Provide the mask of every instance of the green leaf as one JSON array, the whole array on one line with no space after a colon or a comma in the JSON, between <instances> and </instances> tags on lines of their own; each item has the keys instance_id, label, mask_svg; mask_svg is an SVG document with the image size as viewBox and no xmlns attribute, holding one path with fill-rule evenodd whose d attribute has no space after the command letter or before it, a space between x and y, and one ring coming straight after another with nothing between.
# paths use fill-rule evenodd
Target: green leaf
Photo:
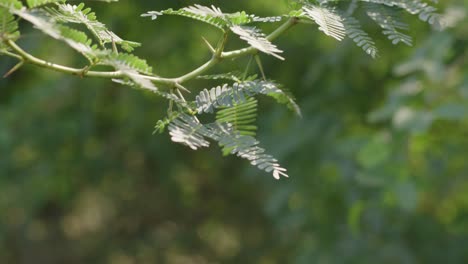
<instances>
[{"instance_id":1,"label":"green leaf","mask_svg":"<svg viewBox=\"0 0 468 264\"><path fill-rule=\"evenodd\" d=\"M61 37L68 45L85 56L90 62L93 62L100 52L95 45L92 44L92 42L84 32L61 25L57 25L57 29L59 30Z\"/></svg>"},{"instance_id":2,"label":"green leaf","mask_svg":"<svg viewBox=\"0 0 468 264\"><path fill-rule=\"evenodd\" d=\"M363 7L369 17L377 23L382 29L383 34L394 44L403 43L407 45L412 45L412 38L400 31L407 30L408 26L403 22L401 16L397 11L403 11L413 15L418 15L421 20L442 29L442 16L436 12L436 8L420 0L358 0L352 3L352 6L347 6L347 10L343 10L343 5L340 5L341 1L329 0L322 0L316 5L307 2L303 4L301 11L293 11L289 15L303 18L307 18L319 25L319 30L323 31L326 35L330 36L340 41L346 36L350 37L357 45L374 58L377 56L377 49L374 42L370 36L362 29L358 20L350 15L359 7L358 2L365 2Z\"/></svg>"},{"instance_id":3,"label":"green leaf","mask_svg":"<svg viewBox=\"0 0 468 264\"><path fill-rule=\"evenodd\" d=\"M441 15L436 12L438 9L420 0L360 0L364 2L367 2L386 5L390 7L396 7L400 8L413 15L418 15L419 19L430 24L441 26Z\"/></svg>"},{"instance_id":4,"label":"green leaf","mask_svg":"<svg viewBox=\"0 0 468 264\"><path fill-rule=\"evenodd\" d=\"M277 103L281 104L286 105L288 109L294 112L297 116L302 117L302 113L300 108L299 106L295 101L294 97L288 91L282 90L278 88L278 90L269 92L266 95L275 99Z\"/></svg>"},{"instance_id":5,"label":"green leaf","mask_svg":"<svg viewBox=\"0 0 468 264\"><path fill-rule=\"evenodd\" d=\"M231 87L226 84L213 88L209 90L205 89L196 96L196 104L198 113L212 113L214 109L218 108L229 107L233 106L236 104L242 103L246 101L246 97L250 95L245 93L242 90L243 87L236 83Z\"/></svg>"},{"instance_id":6,"label":"green leaf","mask_svg":"<svg viewBox=\"0 0 468 264\"><path fill-rule=\"evenodd\" d=\"M18 29L18 24L14 16L10 13L8 9L0 7L0 49L7 49L7 46L4 45L2 41L5 39L13 40L14 41L19 38L20 34L19 30Z\"/></svg>"},{"instance_id":7,"label":"green leaf","mask_svg":"<svg viewBox=\"0 0 468 264\"><path fill-rule=\"evenodd\" d=\"M248 98L258 94L263 94L275 98L280 103L286 104L289 108L294 110L300 116L300 110L293 98L279 88L277 84L269 81L249 81L241 83L234 83L231 87L227 84L210 89L211 90L205 89L196 96L195 102L198 113L212 113L214 109L229 107L245 102Z\"/></svg>"},{"instance_id":8,"label":"green leaf","mask_svg":"<svg viewBox=\"0 0 468 264\"><path fill-rule=\"evenodd\" d=\"M327 35L333 37L339 41L343 40L347 35L350 38L369 55L374 58L377 56L377 49L373 40L366 32L362 30L361 26L358 20L351 16L335 8L324 4L320 6L308 4L303 7L304 15L319 25L319 29ZM327 1L323 2L327 4Z\"/></svg>"},{"instance_id":9,"label":"green leaf","mask_svg":"<svg viewBox=\"0 0 468 264\"><path fill-rule=\"evenodd\" d=\"M256 28L244 26L235 25L230 27L231 31L236 34L242 39L246 41L249 45L258 50L269 55L271 55L281 60L284 60L284 58L277 54L284 52L282 50L278 49L276 45L272 44L260 30Z\"/></svg>"},{"instance_id":10,"label":"green leaf","mask_svg":"<svg viewBox=\"0 0 468 264\"><path fill-rule=\"evenodd\" d=\"M217 112L216 117L217 122L222 123L230 123L235 131L236 131L243 135L255 136L257 128L254 124L256 120L258 107L257 100L251 98L240 104L237 104L231 107L221 110Z\"/></svg>"},{"instance_id":11,"label":"green leaf","mask_svg":"<svg viewBox=\"0 0 468 264\"><path fill-rule=\"evenodd\" d=\"M194 117L186 114L182 114L176 119L172 120L169 126L169 132L172 141L183 144L189 147L194 150L203 147L209 147L209 142L205 140L205 136L210 134L209 129L203 125Z\"/></svg>"},{"instance_id":12,"label":"green leaf","mask_svg":"<svg viewBox=\"0 0 468 264\"><path fill-rule=\"evenodd\" d=\"M250 15L243 11L234 13L223 13L220 8L213 5L210 7L196 4L194 5L177 10L170 9L159 11L150 11L141 15L143 17L149 17L153 20L162 15L175 15L187 17L196 20L209 24L222 30L223 31L228 28L237 25L243 25L255 22L272 23L281 21L284 18L280 16L272 17L259 17L254 15Z\"/></svg>"},{"instance_id":13,"label":"green leaf","mask_svg":"<svg viewBox=\"0 0 468 264\"><path fill-rule=\"evenodd\" d=\"M97 39L101 46L104 46L104 44L111 43L119 44L123 49L129 52L133 51L134 48L141 45L138 43L124 40L111 31L107 29L106 25L98 21L95 13L89 8L85 8L84 2L78 5L63 4L59 4L55 7L45 8L50 17L55 21L67 24L69 23L74 24L81 24L85 26L94 36Z\"/></svg>"},{"instance_id":14,"label":"green leaf","mask_svg":"<svg viewBox=\"0 0 468 264\"><path fill-rule=\"evenodd\" d=\"M39 9L27 10L24 9L20 10L12 10L14 14L29 22L44 33L56 39L64 42L72 48L84 55L88 60L92 61L101 55L102 51L97 50L92 44L91 40L87 37L85 33L68 27L63 25L56 24L54 20L49 17L45 11Z\"/></svg>"},{"instance_id":15,"label":"green leaf","mask_svg":"<svg viewBox=\"0 0 468 264\"><path fill-rule=\"evenodd\" d=\"M221 147L223 147L224 152L228 152L239 157L249 160L252 165L257 167L261 170L272 173L273 177L279 180L281 176L288 177L286 173L286 169L282 167L274 157L268 154L266 154L264 149L258 146L259 142L254 137L246 135L242 135L234 129L230 123L214 123L209 126L211 130L210 137L218 142Z\"/></svg>"},{"instance_id":16,"label":"green leaf","mask_svg":"<svg viewBox=\"0 0 468 264\"><path fill-rule=\"evenodd\" d=\"M382 33L387 36L390 41L395 45L401 42L409 46L412 46L412 38L404 33L400 32L400 30L408 30L408 25L401 21L401 14L393 8L375 4L369 3L365 5L367 15L379 25L383 29Z\"/></svg>"},{"instance_id":17,"label":"green leaf","mask_svg":"<svg viewBox=\"0 0 468 264\"><path fill-rule=\"evenodd\" d=\"M141 59L136 56L131 54L121 53L117 54L113 53L104 53L100 58L99 64L104 65L108 65L114 67L118 71L125 75L131 82L139 88L150 90L155 92L158 91L157 87L148 79L141 75L141 73L151 75L152 73L152 69L145 60Z\"/></svg>"},{"instance_id":18,"label":"green leaf","mask_svg":"<svg viewBox=\"0 0 468 264\"><path fill-rule=\"evenodd\" d=\"M140 73L151 75L152 73L152 67L147 64L146 60L140 58L132 54L124 53L114 54L116 53L110 53L112 54L107 54L101 57L102 61L101 63L105 65L109 65L114 66L118 69L122 70L126 68L131 69Z\"/></svg>"},{"instance_id":19,"label":"green leaf","mask_svg":"<svg viewBox=\"0 0 468 264\"><path fill-rule=\"evenodd\" d=\"M220 29L224 31L224 30L228 25L228 20L225 19L224 14L220 9L214 6L210 7L199 5L194 5L188 7L177 10L170 9L159 11L151 11L141 15L144 17L151 17L153 20L162 15L174 15L187 17L196 20L209 24Z\"/></svg>"},{"instance_id":20,"label":"green leaf","mask_svg":"<svg viewBox=\"0 0 468 264\"><path fill-rule=\"evenodd\" d=\"M375 43L365 31L363 31L358 20L350 16L344 16L342 21L345 29L346 35L354 41L358 47L360 47L369 55L373 58L376 58L378 51L375 45Z\"/></svg>"},{"instance_id":21,"label":"green leaf","mask_svg":"<svg viewBox=\"0 0 468 264\"><path fill-rule=\"evenodd\" d=\"M346 31L345 27L343 23L343 18L332 8L328 7L324 7L310 4L306 4L303 8L304 13L307 17L315 22L319 27L319 29L327 35L332 37L339 41L343 40L346 35Z\"/></svg>"},{"instance_id":22,"label":"green leaf","mask_svg":"<svg viewBox=\"0 0 468 264\"><path fill-rule=\"evenodd\" d=\"M200 148L209 146L207 138L217 141L223 149L223 152L235 155L242 158L249 160L251 164L264 171L272 173L275 179L280 179L281 176L288 177L284 168L279 165L277 160L270 155L265 153L264 149L258 146L259 142L254 137L247 135L243 135L234 129L233 125L229 123L224 123L217 122L205 125L200 123L196 117L185 114L181 114L169 124L169 131L172 141L183 144L195 150Z\"/></svg>"}]
</instances>

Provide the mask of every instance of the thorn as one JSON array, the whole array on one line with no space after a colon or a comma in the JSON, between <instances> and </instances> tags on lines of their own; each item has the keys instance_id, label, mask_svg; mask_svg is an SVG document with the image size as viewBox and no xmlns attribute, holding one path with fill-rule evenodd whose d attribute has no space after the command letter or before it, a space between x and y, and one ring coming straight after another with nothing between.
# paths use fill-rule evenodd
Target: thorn
<instances>
[{"instance_id":1,"label":"thorn","mask_svg":"<svg viewBox=\"0 0 468 264\"><path fill-rule=\"evenodd\" d=\"M9 76L21 67L24 63L24 61L21 61L18 63L11 69L9 71L3 75L3 78L7 78Z\"/></svg>"},{"instance_id":2,"label":"thorn","mask_svg":"<svg viewBox=\"0 0 468 264\"><path fill-rule=\"evenodd\" d=\"M251 64L254 56L253 55L251 56L250 57L246 67L242 77L242 81L245 81L247 77L248 73L250 69Z\"/></svg>"},{"instance_id":3,"label":"thorn","mask_svg":"<svg viewBox=\"0 0 468 264\"><path fill-rule=\"evenodd\" d=\"M205 43L213 54L217 53L216 52L216 51L210 43L203 37L201 38L203 39Z\"/></svg>"},{"instance_id":4,"label":"thorn","mask_svg":"<svg viewBox=\"0 0 468 264\"><path fill-rule=\"evenodd\" d=\"M220 58L221 58L222 53L224 50L227 41L228 35L226 31L223 36L220 40L217 46L217 48L214 54L215 57Z\"/></svg>"},{"instance_id":5,"label":"thorn","mask_svg":"<svg viewBox=\"0 0 468 264\"><path fill-rule=\"evenodd\" d=\"M255 59L259 69L262 75L263 80L266 81L267 79L264 71L263 66L261 62L260 57L257 55L255 55Z\"/></svg>"},{"instance_id":6,"label":"thorn","mask_svg":"<svg viewBox=\"0 0 468 264\"><path fill-rule=\"evenodd\" d=\"M184 91L188 93L191 93L190 90L189 90L180 84L179 83L175 83L175 86L179 89Z\"/></svg>"}]
</instances>

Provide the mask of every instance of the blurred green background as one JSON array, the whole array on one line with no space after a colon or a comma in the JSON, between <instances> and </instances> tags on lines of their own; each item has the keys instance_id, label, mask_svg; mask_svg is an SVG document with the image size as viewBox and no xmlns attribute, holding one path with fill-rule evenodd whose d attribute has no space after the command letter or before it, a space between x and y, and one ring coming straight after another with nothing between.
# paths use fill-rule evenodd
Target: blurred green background
<instances>
[{"instance_id":1,"label":"blurred green background","mask_svg":"<svg viewBox=\"0 0 468 264\"><path fill-rule=\"evenodd\" d=\"M408 17L414 42L414 47L392 46L373 24L366 25L382 51L378 59L372 60L350 41L339 43L321 33L312 25L299 25L276 42L285 52L286 62L262 56L266 74L281 83L295 95L303 113L303 119L267 99L262 99L259 137L269 151L281 160L292 178L279 181L234 157L222 157L218 147L197 151L172 143L167 135L152 135L154 124L166 114L167 102L150 93L130 89L106 80L77 78L27 65L0 83L0 263L100 263L125 264L148 263L261 263L468 263L468 26L462 15L467 11L468 0L453 0L439 5L459 22L443 32L434 31L415 17ZM286 1L239 0L233 1L165 1L122 0L113 4L89 2L101 20L122 37L144 43L135 53L148 60L158 74L170 77L184 73L203 63L210 55L200 36L215 42L220 33L204 24L179 17L162 17L153 22L139 16L146 11L182 7L194 3L219 5L225 13L243 10L260 15L278 15L288 9ZM24 36L18 43L34 55L69 65L82 65L83 61L72 51L22 23ZM219 73L226 69L243 69L248 60L241 59L225 64L210 73ZM194 91L218 85L208 81L192 81L186 85ZM13 59L0 57L0 72L5 73L16 63ZM242 47L235 40L229 48ZM265 32L274 28L266 24Z\"/></svg>"}]
</instances>

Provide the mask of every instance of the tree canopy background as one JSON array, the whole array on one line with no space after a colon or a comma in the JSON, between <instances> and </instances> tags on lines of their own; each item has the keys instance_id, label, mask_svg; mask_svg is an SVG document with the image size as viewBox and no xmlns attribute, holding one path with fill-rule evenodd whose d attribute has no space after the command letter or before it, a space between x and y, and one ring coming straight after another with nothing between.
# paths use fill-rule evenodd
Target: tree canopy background
<instances>
[{"instance_id":1,"label":"tree canopy background","mask_svg":"<svg viewBox=\"0 0 468 264\"><path fill-rule=\"evenodd\" d=\"M303 113L302 119L268 100L260 100L261 111L269 113L258 121L262 143L289 169L290 179L277 180L234 157L221 157L217 148L194 151L171 142L168 135L152 135L155 122L164 115L168 104L153 94L127 88L106 80L77 78L28 65L0 82L0 263L262 263L468 263L468 70L468 30L465 16L468 0L453 0L439 4L454 26L439 32L408 16L414 38L414 47L393 46L382 36L377 40L381 53L378 59L371 59L349 41L338 43L310 26L298 26L275 42L285 51L286 62L263 56L265 71L295 95ZM147 59L161 76L176 76L192 69L210 56L201 36L215 41L220 34L208 26L178 17L162 17L152 22L139 16L146 11L183 7L194 3L210 5L211 1L122 1L112 4L89 2L101 20L124 38L144 43L136 54ZM68 64L80 64L73 51L30 28L19 43L35 55ZM273 3L257 0L239 0L218 3L224 12L243 10L265 16L276 15L287 9L287 0ZM190 83L192 90L214 87L211 81L197 80ZM14 60L1 57L0 72L5 73L15 64ZM248 62L242 59L227 63L242 70ZM378 36L379 30L370 25L368 30Z\"/></svg>"}]
</instances>

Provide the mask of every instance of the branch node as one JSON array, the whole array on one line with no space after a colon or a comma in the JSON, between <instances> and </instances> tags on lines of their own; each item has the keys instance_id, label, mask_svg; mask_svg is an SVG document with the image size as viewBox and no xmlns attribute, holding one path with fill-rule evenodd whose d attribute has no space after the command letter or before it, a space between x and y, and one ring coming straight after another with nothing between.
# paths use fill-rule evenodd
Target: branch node
<instances>
[{"instance_id":1,"label":"branch node","mask_svg":"<svg viewBox=\"0 0 468 264\"><path fill-rule=\"evenodd\" d=\"M227 32L225 32L222 38L218 44L217 48L214 54L214 58L218 60L220 60L222 59L222 55L227 41L228 36Z\"/></svg>"}]
</instances>

